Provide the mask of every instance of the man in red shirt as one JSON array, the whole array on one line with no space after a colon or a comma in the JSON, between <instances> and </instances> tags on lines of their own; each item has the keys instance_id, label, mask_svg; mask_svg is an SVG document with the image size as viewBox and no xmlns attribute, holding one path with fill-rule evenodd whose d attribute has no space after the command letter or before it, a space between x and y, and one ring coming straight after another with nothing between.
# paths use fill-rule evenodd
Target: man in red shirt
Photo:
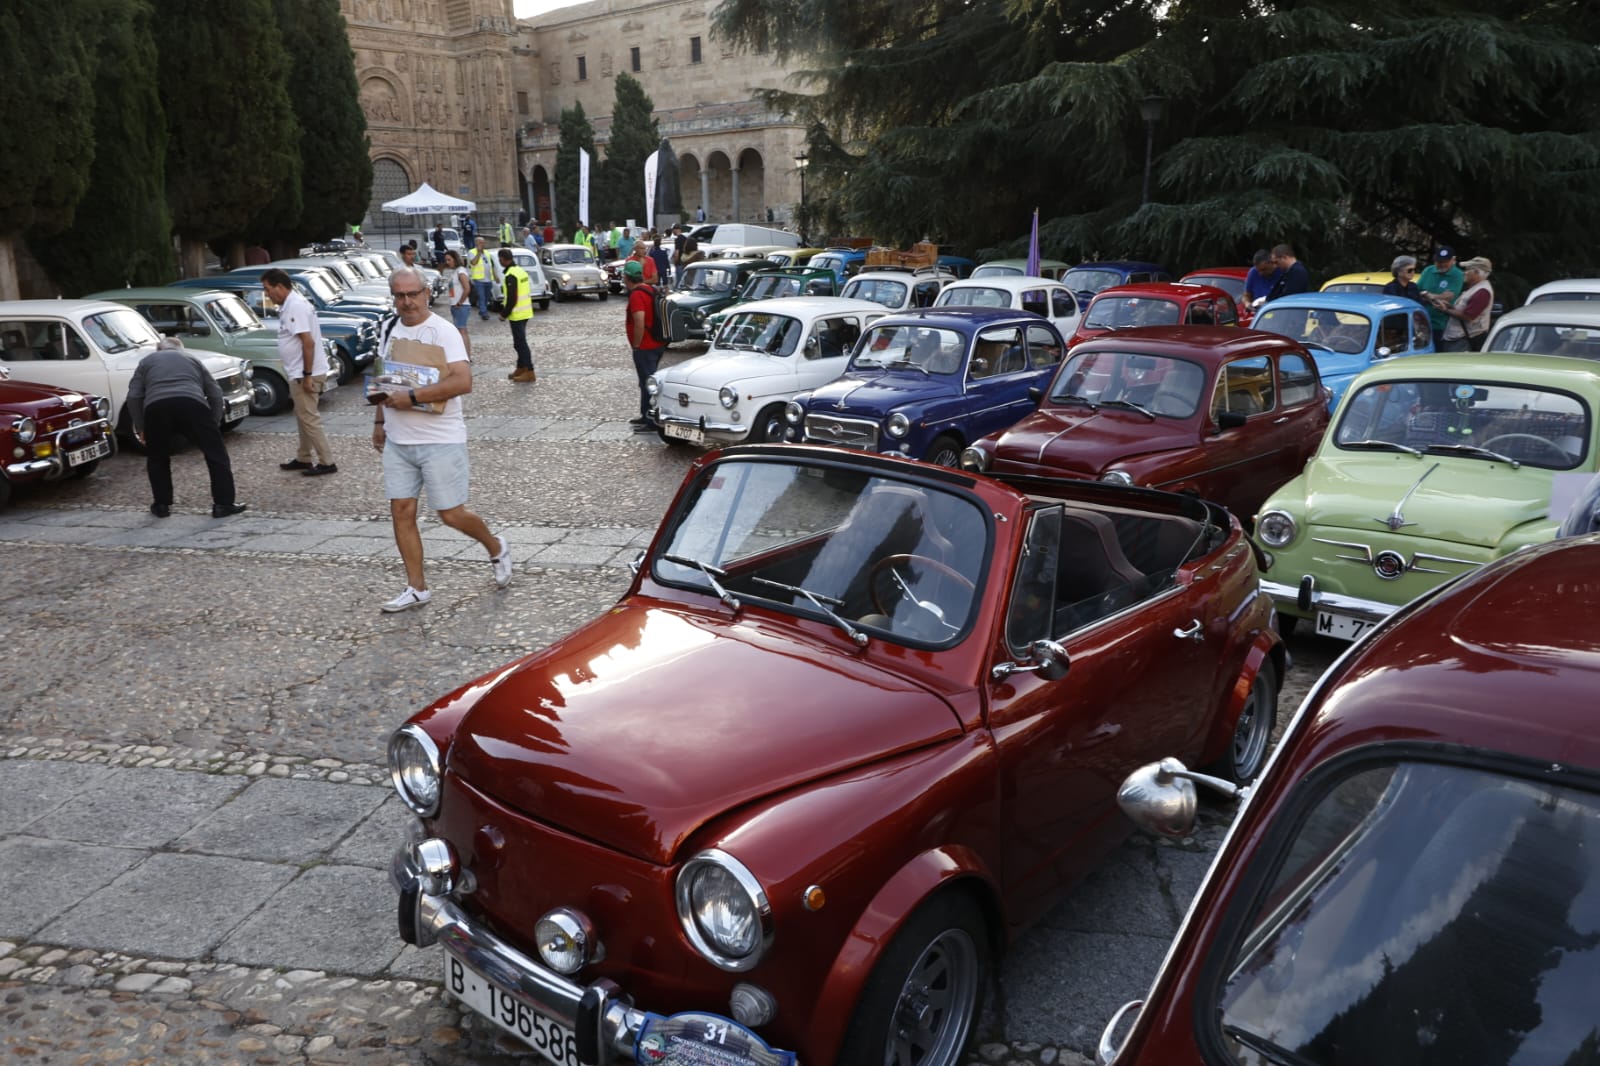
<instances>
[{"instance_id":1,"label":"man in red shirt","mask_svg":"<svg viewBox=\"0 0 1600 1066\"><path fill-rule=\"evenodd\" d=\"M650 416L650 398L645 384L656 372L663 345L652 336L651 327L655 314L655 289L645 282L644 268L641 262L629 259L624 265L623 276L628 295L626 317L626 329L638 380L640 416L629 421L637 432L653 432L657 427Z\"/></svg>"}]
</instances>

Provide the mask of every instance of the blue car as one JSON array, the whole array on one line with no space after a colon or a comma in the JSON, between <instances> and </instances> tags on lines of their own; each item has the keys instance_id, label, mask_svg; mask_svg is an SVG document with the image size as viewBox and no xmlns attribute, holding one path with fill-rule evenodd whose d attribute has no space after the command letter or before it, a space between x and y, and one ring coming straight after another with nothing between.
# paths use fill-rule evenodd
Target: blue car
<instances>
[{"instance_id":1,"label":"blue car","mask_svg":"<svg viewBox=\"0 0 1600 1066\"><path fill-rule=\"evenodd\" d=\"M1086 312L1095 295L1105 289L1115 286L1153 282L1171 282L1174 278L1164 267L1154 263L1138 261L1102 261L1080 263L1061 276L1059 280L1073 290L1077 299L1080 313Z\"/></svg>"},{"instance_id":2,"label":"blue car","mask_svg":"<svg viewBox=\"0 0 1600 1066\"><path fill-rule=\"evenodd\" d=\"M887 316L871 325L857 343L846 371L832 382L797 396L785 411L789 440L837 445L922 459L946 467L956 467L962 450L973 441L1006 428L1035 410L1066 348L1057 328L1032 313L1003 309L938 308Z\"/></svg>"},{"instance_id":3,"label":"blue car","mask_svg":"<svg viewBox=\"0 0 1600 1066\"><path fill-rule=\"evenodd\" d=\"M865 263L867 253L865 249L842 247L830 247L814 255L806 263L807 269L825 269L833 272L837 287L842 288L848 278L861 270Z\"/></svg>"},{"instance_id":4,"label":"blue car","mask_svg":"<svg viewBox=\"0 0 1600 1066\"><path fill-rule=\"evenodd\" d=\"M1330 410L1334 409L1355 376L1373 364L1389 358L1435 352L1427 310L1409 298L1366 293L1316 292L1280 297L1256 312L1251 328L1284 335L1305 345L1316 363L1323 384L1331 390Z\"/></svg>"}]
</instances>

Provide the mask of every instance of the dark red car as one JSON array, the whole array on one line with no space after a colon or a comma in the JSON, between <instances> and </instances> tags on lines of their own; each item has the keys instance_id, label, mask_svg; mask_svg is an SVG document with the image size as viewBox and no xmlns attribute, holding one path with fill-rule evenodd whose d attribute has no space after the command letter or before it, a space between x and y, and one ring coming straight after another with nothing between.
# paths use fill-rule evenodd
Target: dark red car
<instances>
[{"instance_id":1,"label":"dark red car","mask_svg":"<svg viewBox=\"0 0 1600 1066\"><path fill-rule=\"evenodd\" d=\"M1101 1037L1100 1060L1122 1066L1220 1064L1593 1064L1600 1050L1600 734L1593 715L1600 682L1600 539L1588 536L1515 552L1404 607L1332 666L1298 711L1228 834L1145 1001L1127 1004ZM1134 774L1123 788L1123 807L1151 828L1182 834L1194 818L1194 778L1174 759ZM1137 1009L1137 1018L1118 1047L1119 1022Z\"/></svg>"},{"instance_id":2,"label":"dark red car","mask_svg":"<svg viewBox=\"0 0 1600 1066\"><path fill-rule=\"evenodd\" d=\"M1241 326L1249 326L1254 315L1245 294L1245 285L1249 271L1248 267L1218 267L1192 271L1179 279L1182 283L1211 286L1227 292L1234 302Z\"/></svg>"},{"instance_id":3,"label":"dark red car","mask_svg":"<svg viewBox=\"0 0 1600 1066\"><path fill-rule=\"evenodd\" d=\"M1124 285L1105 289L1094 297L1067 343L1071 347L1091 338L1128 328L1184 325L1207 326L1238 326L1239 316L1234 299L1224 290L1209 286L1166 282Z\"/></svg>"},{"instance_id":4,"label":"dark red car","mask_svg":"<svg viewBox=\"0 0 1600 1066\"><path fill-rule=\"evenodd\" d=\"M115 447L108 422L109 402L103 398L46 385L10 379L10 370L0 365L0 508L8 503L16 484L88 476Z\"/></svg>"},{"instance_id":5,"label":"dark red car","mask_svg":"<svg viewBox=\"0 0 1600 1066\"><path fill-rule=\"evenodd\" d=\"M444 984L458 998L557 1062L664 1062L674 1045L716 1043L670 1062L764 1063L958 1065L998 953L1132 827L1113 802L1119 781L1155 753L1172 750L1248 779L1265 759L1284 659L1241 527L1221 507L1170 494L1041 478L1013 485L902 459L812 445L733 447L695 462L628 592L611 611L552 646L468 683L410 719L389 744L397 791L419 820L394 865L403 935L413 944L441 943Z\"/></svg>"},{"instance_id":6,"label":"dark red car","mask_svg":"<svg viewBox=\"0 0 1600 1066\"><path fill-rule=\"evenodd\" d=\"M1247 520L1271 493L1298 474L1317 447L1330 418L1314 360L1300 344L1276 335L1233 328L1139 328L1085 342L1071 350L1036 411L1008 429L984 438L962 453L963 468L1000 475L1038 473L1145 486L1215 500Z\"/></svg>"}]
</instances>

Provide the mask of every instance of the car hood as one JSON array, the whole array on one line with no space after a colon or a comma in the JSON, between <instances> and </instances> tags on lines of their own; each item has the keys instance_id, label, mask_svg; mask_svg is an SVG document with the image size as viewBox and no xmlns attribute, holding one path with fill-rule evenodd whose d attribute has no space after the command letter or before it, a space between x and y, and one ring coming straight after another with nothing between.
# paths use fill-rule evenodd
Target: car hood
<instances>
[{"instance_id":1,"label":"car hood","mask_svg":"<svg viewBox=\"0 0 1600 1066\"><path fill-rule=\"evenodd\" d=\"M784 373L790 367L792 358L768 355L752 352L727 352L719 354L712 352L673 366L662 371L658 378L664 384L682 385L715 390L726 384L751 378Z\"/></svg>"},{"instance_id":2,"label":"car hood","mask_svg":"<svg viewBox=\"0 0 1600 1066\"><path fill-rule=\"evenodd\" d=\"M1039 409L993 439L993 457L996 461L1032 465L1093 475L1119 459L1195 445L1194 433L1187 423L1162 417L1153 422L1134 411L1104 408L1094 411L1082 406Z\"/></svg>"},{"instance_id":3,"label":"car hood","mask_svg":"<svg viewBox=\"0 0 1600 1066\"><path fill-rule=\"evenodd\" d=\"M1398 507L1405 524L1395 532L1487 548L1496 548L1513 528L1547 517L1551 495L1553 471L1524 465L1515 470L1503 463L1436 455L1417 457L1401 454L1353 455L1338 453L1314 459L1303 474L1306 520L1312 528L1353 530L1368 533L1381 529Z\"/></svg>"},{"instance_id":4,"label":"car hood","mask_svg":"<svg viewBox=\"0 0 1600 1066\"><path fill-rule=\"evenodd\" d=\"M926 375L917 370L891 371L850 372L814 390L807 405L808 410L835 412L855 411L875 414L903 406L958 394L960 390L957 378Z\"/></svg>"},{"instance_id":5,"label":"car hood","mask_svg":"<svg viewBox=\"0 0 1600 1066\"><path fill-rule=\"evenodd\" d=\"M806 638L792 626L747 613L737 619L660 606L624 605L494 678L458 727L448 755L450 770L517 811L650 862L669 864L691 834L718 815L813 780L961 734L954 709L932 693L859 658Z\"/></svg>"},{"instance_id":6,"label":"car hood","mask_svg":"<svg viewBox=\"0 0 1600 1066\"><path fill-rule=\"evenodd\" d=\"M83 408L87 402L84 393L44 384L14 379L0 380L0 410L7 415L32 418L40 421Z\"/></svg>"}]
</instances>

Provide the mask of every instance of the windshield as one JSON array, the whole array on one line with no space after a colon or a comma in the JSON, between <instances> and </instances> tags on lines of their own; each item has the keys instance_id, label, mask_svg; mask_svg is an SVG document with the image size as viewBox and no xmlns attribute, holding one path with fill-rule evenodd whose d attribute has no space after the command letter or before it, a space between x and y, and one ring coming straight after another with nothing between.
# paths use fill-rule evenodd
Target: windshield
<instances>
[{"instance_id":1,"label":"windshield","mask_svg":"<svg viewBox=\"0 0 1600 1066\"><path fill-rule=\"evenodd\" d=\"M368 281L381 279L382 275L370 259L363 257L346 261Z\"/></svg>"},{"instance_id":2,"label":"windshield","mask_svg":"<svg viewBox=\"0 0 1600 1066\"><path fill-rule=\"evenodd\" d=\"M154 347L162 338L144 317L130 308L93 313L85 317L82 324L92 340L101 350L109 354L121 353L143 347Z\"/></svg>"},{"instance_id":3,"label":"windshield","mask_svg":"<svg viewBox=\"0 0 1600 1066\"><path fill-rule=\"evenodd\" d=\"M1344 293L1373 294L1382 293L1384 284L1372 282L1339 282L1325 285L1321 291L1331 293Z\"/></svg>"},{"instance_id":4,"label":"windshield","mask_svg":"<svg viewBox=\"0 0 1600 1066\"><path fill-rule=\"evenodd\" d=\"M953 285L942 290L935 302L935 306L946 307L977 307L1010 308L1012 304L1012 294L1005 289L973 286L957 286Z\"/></svg>"},{"instance_id":5,"label":"windshield","mask_svg":"<svg viewBox=\"0 0 1600 1066\"><path fill-rule=\"evenodd\" d=\"M1244 279L1227 275L1207 275L1190 275L1183 278L1184 283L1209 286L1220 289L1226 292L1237 301L1244 298L1245 288Z\"/></svg>"},{"instance_id":6,"label":"windshield","mask_svg":"<svg viewBox=\"0 0 1600 1066\"><path fill-rule=\"evenodd\" d=\"M1221 976L1220 1003L1198 1015L1216 1020L1222 1043L1242 1065L1359 1063L1368 1066L1469 1063L1516 1066L1595 1062L1595 990L1600 987L1600 799L1573 786L1529 781L1478 769L1423 763L1393 763L1346 774L1316 802L1287 839L1254 860L1276 868Z\"/></svg>"},{"instance_id":7,"label":"windshield","mask_svg":"<svg viewBox=\"0 0 1600 1066\"><path fill-rule=\"evenodd\" d=\"M1164 326L1178 324L1181 311L1179 304L1172 300L1137 296L1099 296L1092 302L1084 322L1085 328L1112 330L1142 326Z\"/></svg>"},{"instance_id":8,"label":"windshield","mask_svg":"<svg viewBox=\"0 0 1600 1066\"><path fill-rule=\"evenodd\" d=\"M1552 324L1529 324L1507 326L1497 331L1485 347L1486 351L1555 355L1592 359L1600 359L1600 326L1567 326Z\"/></svg>"},{"instance_id":9,"label":"windshield","mask_svg":"<svg viewBox=\"0 0 1600 1066\"><path fill-rule=\"evenodd\" d=\"M958 331L909 324L876 326L870 329L851 361L849 369L914 368L930 374L958 375L962 372L967 338Z\"/></svg>"},{"instance_id":10,"label":"windshield","mask_svg":"<svg viewBox=\"0 0 1600 1066\"><path fill-rule=\"evenodd\" d=\"M704 471L674 521L667 549L652 564L657 581L713 591L712 576L733 599L824 620L901 642L936 645L952 644L970 624L989 551L989 535L982 511L970 500L939 488L875 477L860 471L795 462L726 461Z\"/></svg>"},{"instance_id":11,"label":"windshield","mask_svg":"<svg viewBox=\"0 0 1600 1066\"><path fill-rule=\"evenodd\" d=\"M556 264L576 265L585 264L592 265L595 261L593 253L585 248L574 248L556 249L550 253L551 261Z\"/></svg>"},{"instance_id":12,"label":"windshield","mask_svg":"<svg viewBox=\"0 0 1600 1066\"><path fill-rule=\"evenodd\" d=\"M905 306L908 285L902 282L884 279L863 279L857 278L848 283L845 287L842 294L844 298L871 301L892 309L897 309Z\"/></svg>"},{"instance_id":13,"label":"windshield","mask_svg":"<svg viewBox=\"0 0 1600 1066\"><path fill-rule=\"evenodd\" d=\"M829 270L837 275L844 270L844 259L838 256L825 254L815 256L807 263L811 268Z\"/></svg>"},{"instance_id":14,"label":"windshield","mask_svg":"<svg viewBox=\"0 0 1600 1066\"><path fill-rule=\"evenodd\" d=\"M1205 384L1205 372L1199 365L1170 357L1119 352L1092 351L1073 356L1057 373L1049 395L1050 402L1060 404L1085 403L1089 405L1122 403L1136 405L1156 415L1175 418L1189 418L1200 406Z\"/></svg>"},{"instance_id":15,"label":"windshield","mask_svg":"<svg viewBox=\"0 0 1600 1066\"><path fill-rule=\"evenodd\" d=\"M338 298L338 293L323 275L313 273L306 273L299 276L310 291L323 302L335 302Z\"/></svg>"},{"instance_id":16,"label":"windshield","mask_svg":"<svg viewBox=\"0 0 1600 1066\"><path fill-rule=\"evenodd\" d=\"M1372 331L1371 319L1365 315L1349 311L1298 307L1283 308L1269 305L1253 319L1252 328L1282 335L1304 343L1316 345L1345 354L1358 354L1367 351Z\"/></svg>"},{"instance_id":17,"label":"windshield","mask_svg":"<svg viewBox=\"0 0 1600 1066\"><path fill-rule=\"evenodd\" d=\"M733 291L737 275L734 271L721 267L694 266L689 269L680 288L686 291L705 293L729 293Z\"/></svg>"},{"instance_id":18,"label":"windshield","mask_svg":"<svg viewBox=\"0 0 1600 1066\"><path fill-rule=\"evenodd\" d=\"M790 355L797 349L803 327L797 319L778 314L745 312L730 315L716 335L715 348L756 351L774 355Z\"/></svg>"},{"instance_id":19,"label":"windshield","mask_svg":"<svg viewBox=\"0 0 1600 1066\"><path fill-rule=\"evenodd\" d=\"M1061 279L1062 283L1076 291L1098 292L1102 290L1122 283L1123 279L1119 272L1097 269L1075 269L1067 272Z\"/></svg>"},{"instance_id":20,"label":"windshield","mask_svg":"<svg viewBox=\"0 0 1600 1066\"><path fill-rule=\"evenodd\" d=\"M1015 266L992 264L986 264L976 267L969 277L978 278L986 276L1022 276L1023 269Z\"/></svg>"},{"instance_id":21,"label":"windshield","mask_svg":"<svg viewBox=\"0 0 1600 1066\"><path fill-rule=\"evenodd\" d=\"M204 305L207 315L222 332L230 334L249 329L261 327L260 321L237 295L229 294L213 300Z\"/></svg>"},{"instance_id":22,"label":"windshield","mask_svg":"<svg viewBox=\"0 0 1600 1066\"><path fill-rule=\"evenodd\" d=\"M742 295L743 299L750 300L797 296L801 294L803 279L797 277L784 275L757 275L748 282Z\"/></svg>"},{"instance_id":23,"label":"windshield","mask_svg":"<svg viewBox=\"0 0 1600 1066\"><path fill-rule=\"evenodd\" d=\"M1344 402L1333 440L1343 450L1366 450L1386 445L1490 461L1510 461L1551 469L1573 469L1584 461L1591 432L1587 406L1575 396L1564 392L1484 381L1391 381L1365 386Z\"/></svg>"}]
</instances>

